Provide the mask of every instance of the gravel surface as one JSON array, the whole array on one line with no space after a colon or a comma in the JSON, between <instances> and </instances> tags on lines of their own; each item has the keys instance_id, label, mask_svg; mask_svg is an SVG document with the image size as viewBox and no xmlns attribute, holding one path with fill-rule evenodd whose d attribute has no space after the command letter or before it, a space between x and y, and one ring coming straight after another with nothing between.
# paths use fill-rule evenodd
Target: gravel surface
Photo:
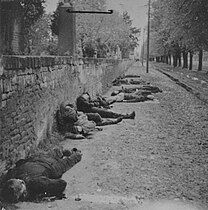
<instances>
[{"instance_id":1,"label":"gravel surface","mask_svg":"<svg viewBox=\"0 0 208 210\"><path fill-rule=\"evenodd\" d=\"M152 102L144 102L127 104L123 103L116 103L112 109L118 112L129 113L134 110L136 111L136 116L135 120L124 120L117 125L106 126L103 130L96 133L89 139L76 141L68 140L61 143L67 148L76 147L82 150L83 154L82 161L62 176L68 183L66 191L66 195L67 199L51 202L44 202L39 204L29 203L21 203L17 205L21 209L54 209L79 210L140 209L158 210L165 209L178 210L185 209L189 210L194 209L208 209L208 109L207 105L163 74L151 68L149 74L145 74L145 70L138 62L126 73L140 75L142 79L162 89L162 93L155 94L156 99ZM165 199L169 203L152 204L151 201L161 201ZM194 206L199 204L199 208ZM110 91L117 88L113 87ZM153 207L145 207L149 205Z\"/></svg>"},{"instance_id":2,"label":"gravel surface","mask_svg":"<svg viewBox=\"0 0 208 210\"><path fill-rule=\"evenodd\" d=\"M184 69L180 67L175 68L169 65L161 63L155 63L157 62L151 64L155 67L154 68L170 77L173 77L178 82L187 87L187 90L191 91L196 97L208 104L208 71L199 71L193 70L191 71L187 69Z\"/></svg>"}]
</instances>

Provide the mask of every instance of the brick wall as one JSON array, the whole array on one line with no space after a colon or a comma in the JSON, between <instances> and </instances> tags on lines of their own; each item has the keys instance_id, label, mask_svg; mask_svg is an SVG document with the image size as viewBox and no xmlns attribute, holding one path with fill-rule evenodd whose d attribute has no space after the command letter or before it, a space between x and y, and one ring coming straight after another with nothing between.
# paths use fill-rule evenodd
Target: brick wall
<instances>
[{"instance_id":1,"label":"brick wall","mask_svg":"<svg viewBox=\"0 0 208 210\"><path fill-rule=\"evenodd\" d=\"M51 131L54 118L54 114L61 102L65 100L70 100L74 103L77 96L85 90L89 91L94 97L97 92L104 93L111 85L112 80L125 71L131 65L130 61L94 59L83 59L74 60L68 57L37 57L3 56L0 62L0 156L0 171L5 162L13 163L19 159L27 156L31 150L34 150L38 145Z\"/></svg>"}]
</instances>

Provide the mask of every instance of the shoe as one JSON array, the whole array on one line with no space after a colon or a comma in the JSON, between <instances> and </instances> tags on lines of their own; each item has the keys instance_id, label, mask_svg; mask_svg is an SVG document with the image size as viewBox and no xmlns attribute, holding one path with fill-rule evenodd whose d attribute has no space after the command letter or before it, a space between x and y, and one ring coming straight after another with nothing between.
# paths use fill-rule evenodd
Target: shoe
<instances>
[{"instance_id":1,"label":"shoe","mask_svg":"<svg viewBox=\"0 0 208 210\"><path fill-rule=\"evenodd\" d=\"M134 119L135 117L135 112L134 110L131 114L127 114L123 116L123 119Z\"/></svg>"},{"instance_id":2,"label":"shoe","mask_svg":"<svg viewBox=\"0 0 208 210\"><path fill-rule=\"evenodd\" d=\"M135 119L135 111L133 111L130 115L130 119Z\"/></svg>"},{"instance_id":3,"label":"shoe","mask_svg":"<svg viewBox=\"0 0 208 210\"><path fill-rule=\"evenodd\" d=\"M99 126L111 125L116 124L122 121L123 117L124 116L121 116L116 119L103 119L101 123L97 123L96 125Z\"/></svg>"},{"instance_id":4,"label":"shoe","mask_svg":"<svg viewBox=\"0 0 208 210\"><path fill-rule=\"evenodd\" d=\"M134 110L131 114L131 119L135 119L136 114Z\"/></svg>"},{"instance_id":5,"label":"shoe","mask_svg":"<svg viewBox=\"0 0 208 210\"><path fill-rule=\"evenodd\" d=\"M147 99L152 100L154 100L154 96L152 95L147 95Z\"/></svg>"},{"instance_id":6,"label":"shoe","mask_svg":"<svg viewBox=\"0 0 208 210\"><path fill-rule=\"evenodd\" d=\"M120 117L116 119L114 124L116 124L122 121L123 120L123 116Z\"/></svg>"},{"instance_id":7,"label":"shoe","mask_svg":"<svg viewBox=\"0 0 208 210\"><path fill-rule=\"evenodd\" d=\"M68 157L72 155L72 152L69 150L64 150L63 152L63 156L64 156Z\"/></svg>"},{"instance_id":8,"label":"shoe","mask_svg":"<svg viewBox=\"0 0 208 210\"><path fill-rule=\"evenodd\" d=\"M119 117L117 120L117 123L121 122L123 119L123 117Z\"/></svg>"}]
</instances>

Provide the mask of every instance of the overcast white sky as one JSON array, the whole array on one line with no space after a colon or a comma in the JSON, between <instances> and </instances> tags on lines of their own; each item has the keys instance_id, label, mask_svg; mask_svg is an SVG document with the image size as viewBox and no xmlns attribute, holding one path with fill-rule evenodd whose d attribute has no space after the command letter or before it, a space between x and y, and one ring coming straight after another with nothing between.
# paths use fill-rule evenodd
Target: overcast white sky
<instances>
[{"instance_id":1,"label":"overcast white sky","mask_svg":"<svg viewBox=\"0 0 208 210\"><path fill-rule=\"evenodd\" d=\"M147 6L143 6L146 5L147 5L147 0L107 0L108 2L107 9L113 9L121 11L128 11L128 12L131 17L131 18L133 21L134 26L139 27L143 27L146 25L147 21ZM58 0L46 0L46 6L47 4L46 10L49 12L51 12L55 10L57 5Z\"/></svg>"}]
</instances>

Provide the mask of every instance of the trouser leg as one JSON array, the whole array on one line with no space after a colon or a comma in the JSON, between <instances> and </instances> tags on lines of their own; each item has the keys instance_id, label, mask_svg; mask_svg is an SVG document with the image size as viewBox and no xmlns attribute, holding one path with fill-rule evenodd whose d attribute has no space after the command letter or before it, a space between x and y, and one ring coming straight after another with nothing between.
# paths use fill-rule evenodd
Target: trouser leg
<instances>
[{"instance_id":1,"label":"trouser leg","mask_svg":"<svg viewBox=\"0 0 208 210\"><path fill-rule=\"evenodd\" d=\"M137 96L131 95L126 95L125 98L126 102L142 102L147 100L146 97L141 95L139 96L135 95Z\"/></svg>"},{"instance_id":2,"label":"trouser leg","mask_svg":"<svg viewBox=\"0 0 208 210\"><path fill-rule=\"evenodd\" d=\"M102 126L116 124L122 121L123 117L118 117L120 118L114 119L103 118L102 122L99 124L98 125L98 126Z\"/></svg>"},{"instance_id":3,"label":"trouser leg","mask_svg":"<svg viewBox=\"0 0 208 210\"><path fill-rule=\"evenodd\" d=\"M103 126L107 125L116 124L122 121L122 117L120 117L115 119L101 118L101 116L97 113L87 113L88 120L91 120L95 122L97 126Z\"/></svg>"},{"instance_id":4,"label":"trouser leg","mask_svg":"<svg viewBox=\"0 0 208 210\"><path fill-rule=\"evenodd\" d=\"M87 117L89 121L93 121L97 124L96 125L102 122L102 120L101 116L97 113L86 113Z\"/></svg>"},{"instance_id":5,"label":"trouser leg","mask_svg":"<svg viewBox=\"0 0 208 210\"><path fill-rule=\"evenodd\" d=\"M90 110L92 111L90 112L97 113L103 118L118 118L124 115L121 114L115 113L111 111L100 108L94 107Z\"/></svg>"}]
</instances>

